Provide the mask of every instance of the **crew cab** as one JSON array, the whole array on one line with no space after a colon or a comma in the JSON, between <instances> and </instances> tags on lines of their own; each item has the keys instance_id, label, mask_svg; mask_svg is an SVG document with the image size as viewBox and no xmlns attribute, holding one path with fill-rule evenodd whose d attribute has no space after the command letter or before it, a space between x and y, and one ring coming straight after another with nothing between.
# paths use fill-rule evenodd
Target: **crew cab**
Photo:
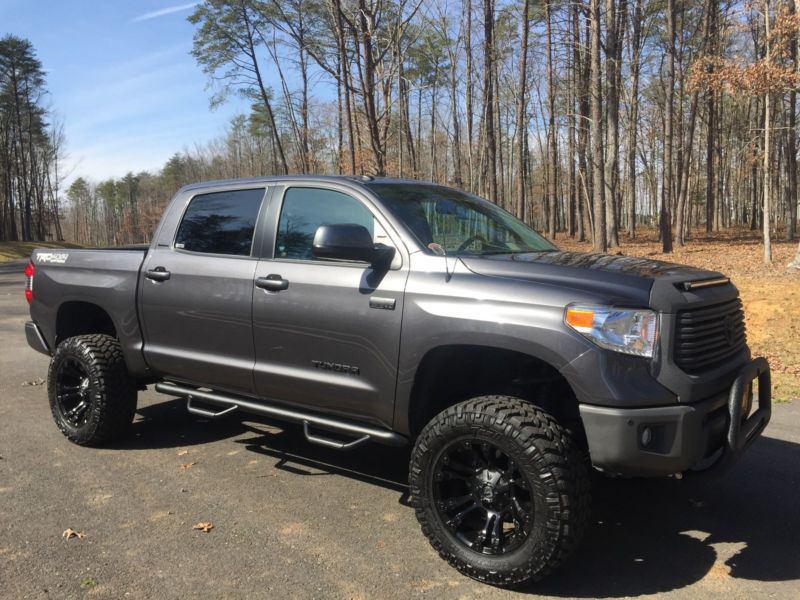
<instances>
[{"instance_id":1,"label":"crew cab","mask_svg":"<svg viewBox=\"0 0 800 600\"><path fill-rule=\"evenodd\" d=\"M305 176L209 182L183 187L169 203L148 247L34 251L26 273L31 319L25 326L29 345L51 357L47 391L55 422L69 440L87 447L112 443L127 431L136 409L137 392L149 384L168 396L185 398L188 411L212 419L239 410L302 423L307 441L346 451L374 443L411 446L410 497L424 533L442 557L468 576L501 586L543 578L570 554L588 524L591 469L622 477L718 474L728 469L768 424L771 405L769 367L764 358L753 358L747 345L742 305L736 288L723 274L643 258L564 252L491 202L452 188L423 182L365 177L313 177Z\"/></svg>"}]
</instances>

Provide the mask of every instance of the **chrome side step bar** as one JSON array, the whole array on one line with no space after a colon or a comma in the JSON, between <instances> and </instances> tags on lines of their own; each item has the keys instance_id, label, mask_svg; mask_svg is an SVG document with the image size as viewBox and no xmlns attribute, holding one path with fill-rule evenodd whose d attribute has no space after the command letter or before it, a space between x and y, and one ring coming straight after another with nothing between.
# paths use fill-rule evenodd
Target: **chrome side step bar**
<instances>
[{"instance_id":1,"label":"chrome side step bar","mask_svg":"<svg viewBox=\"0 0 800 600\"><path fill-rule=\"evenodd\" d=\"M305 437L309 442L341 450L347 450L358 446L371 439L378 442L394 446L403 446L407 444L407 439L401 435L391 431L299 410L281 407L276 405L257 402L235 396L178 385L166 382L154 385L157 392L187 399L187 409L190 413L209 418L216 418L239 409L255 413L263 414L285 420L303 423ZM341 442L311 434L309 430L311 426L360 437L350 442ZM225 407L221 411L215 412L194 406L192 402L195 399Z\"/></svg>"}]
</instances>

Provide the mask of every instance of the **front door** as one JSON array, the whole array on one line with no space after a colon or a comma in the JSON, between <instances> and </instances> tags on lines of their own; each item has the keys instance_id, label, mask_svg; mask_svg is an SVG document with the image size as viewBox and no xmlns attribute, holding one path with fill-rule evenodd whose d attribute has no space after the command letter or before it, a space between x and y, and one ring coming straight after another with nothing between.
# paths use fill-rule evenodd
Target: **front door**
<instances>
[{"instance_id":1,"label":"front door","mask_svg":"<svg viewBox=\"0 0 800 600\"><path fill-rule=\"evenodd\" d=\"M191 198L180 221L175 238L168 243L155 245L142 268L140 307L145 336L144 354L150 368L165 377L232 391L253 392L252 369L255 361L251 318L253 283L257 262L252 249L257 220L265 193L265 187L198 194Z\"/></svg>"},{"instance_id":2,"label":"front door","mask_svg":"<svg viewBox=\"0 0 800 600\"><path fill-rule=\"evenodd\" d=\"M345 189L338 190L304 185L291 185L280 194L276 191L272 210L277 223L271 258L259 261L256 277L277 280L283 285L270 284L270 289L254 288L253 315L256 362L254 375L256 392L264 397L391 425L397 372L403 302L408 262L397 253L399 246L388 234L389 226L370 205L368 199L356 197ZM315 259L310 251L317 226L341 223L364 225L373 235L374 241L396 247L395 261L389 269L375 270L365 263Z\"/></svg>"}]
</instances>

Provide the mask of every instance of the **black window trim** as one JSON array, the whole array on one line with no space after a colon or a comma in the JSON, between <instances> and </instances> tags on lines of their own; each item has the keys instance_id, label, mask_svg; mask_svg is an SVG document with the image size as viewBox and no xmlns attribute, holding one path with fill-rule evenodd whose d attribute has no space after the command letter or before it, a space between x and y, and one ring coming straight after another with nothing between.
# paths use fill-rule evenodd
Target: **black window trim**
<instances>
[{"instance_id":1,"label":"black window trim","mask_svg":"<svg viewBox=\"0 0 800 600\"><path fill-rule=\"evenodd\" d=\"M220 258L243 260L259 260L259 252L261 241L262 222L266 219L272 191L275 186L262 182L246 185L235 185L205 188L197 189L185 199L181 212L176 224L169 247L171 251L192 256ZM254 227L249 255L240 255L217 253L201 252L179 248L175 246L180 227L191 204L196 197L219 193L253 190L262 188L263 192L261 202Z\"/></svg>"}]
</instances>

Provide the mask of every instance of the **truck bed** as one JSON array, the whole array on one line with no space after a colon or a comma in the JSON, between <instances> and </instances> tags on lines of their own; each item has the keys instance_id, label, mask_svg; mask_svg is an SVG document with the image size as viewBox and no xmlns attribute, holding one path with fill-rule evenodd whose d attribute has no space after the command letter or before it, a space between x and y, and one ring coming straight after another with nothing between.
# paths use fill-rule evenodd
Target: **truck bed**
<instances>
[{"instance_id":1,"label":"truck bed","mask_svg":"<svg viewBox=\"0 0 800 600\"><path fill-rule=\"evenodd\" d=\"M137 291L140 269L147 251L147 244L117 248L79 249L36 249L31 258L35 271L31 314L50 350L54 349L58 342L71 332L54 330L59 311L73 311L73 318L62 322L74 322L91 318L104 318L97 315L105 314L121 343L126 360L135 371L136 364L143 364L141 355L142 337L137 314Z\"/></svg>"}]
</instances>

